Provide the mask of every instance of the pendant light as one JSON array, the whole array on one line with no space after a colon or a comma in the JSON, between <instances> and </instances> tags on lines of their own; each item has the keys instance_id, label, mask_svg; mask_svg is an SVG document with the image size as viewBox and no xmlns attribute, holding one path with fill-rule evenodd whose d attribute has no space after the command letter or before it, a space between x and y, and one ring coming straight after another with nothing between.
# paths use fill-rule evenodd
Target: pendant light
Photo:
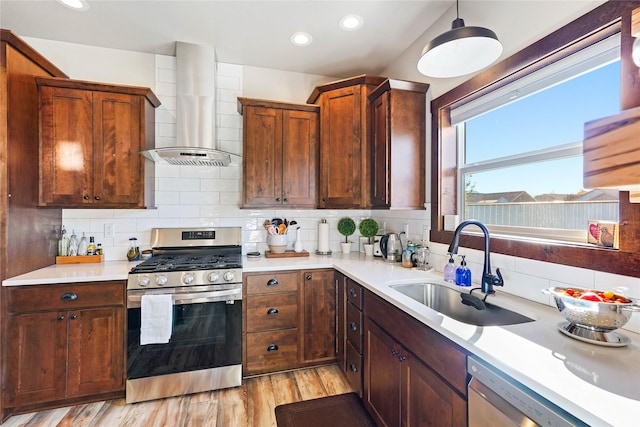
<instances>
[{"instance_id":1,"label":"pendant light","mask_svg":"<svg viewBox=\"0 0 640 427\"><path fill-rule=\"evenodd\" d=\"M503 48L495 33L491 30L481 27L465 27L464 20L459 17L459 2L456 0L456 18L452 23L452 29L438 36L426 45L417 64L418 71L427 76L442 78L455 77L475 72L491 64L501 55Z\"/></svg>"}]
</instances>

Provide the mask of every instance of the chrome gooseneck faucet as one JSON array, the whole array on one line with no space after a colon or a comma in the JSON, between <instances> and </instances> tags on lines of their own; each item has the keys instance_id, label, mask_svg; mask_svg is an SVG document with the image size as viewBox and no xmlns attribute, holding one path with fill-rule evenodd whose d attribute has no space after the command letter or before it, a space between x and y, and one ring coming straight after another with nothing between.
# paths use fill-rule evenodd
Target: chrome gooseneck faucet
<instances>
[{"instance_id":1,"label":"chrome gooseneck faucet","mask_svg":"<svg viewBox=\"0 0 640 427\"><path fill-rule=\"evenodd\" d=\"M496 269L497 276L492 274L490 264L490 240L489 231L485 225L479 221L471 219L461 222L456 229L451 243L447 251L452 254L457 254L458 250L460 233L461 233L462 229L471 224L478 226L484 234L484 262L483 273L481 283L481 291L486 294L491 294L495 293L494 286L503 286L504 282L499 269Z\"/></svg>"}]
</instances>

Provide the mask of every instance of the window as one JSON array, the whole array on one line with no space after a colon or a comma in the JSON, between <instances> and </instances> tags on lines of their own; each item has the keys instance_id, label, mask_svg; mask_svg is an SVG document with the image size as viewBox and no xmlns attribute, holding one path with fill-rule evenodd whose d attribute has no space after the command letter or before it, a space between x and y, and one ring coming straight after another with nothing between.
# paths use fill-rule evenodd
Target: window
<instances>
[{"instance_id":1,"label":"window","mask_svg":"<svg viewBox=\"0 0 640 427\"><path fill-rule=\"evenodd\" d=\"M620 109L620 38L617 34L499 89L451 110L452 122L457 128L460 157L458 161L458 194L465 194L459 201L459 211L465 219L474 218L484 222L493 233L544 238L582 243L586 243L589 220L618 221L618 192L582 188L583 169L582 148L583 127L585 122L618 113Z\"/></svg>"},{"instance_id":2,"label":"window","mask_svg":"<svg viewBox=\"0 0 640 427\"><path fill-rule=\"evenodd\" d=\"M637 77L640 70L633 62L631 53L634 39L631 33L631 16L638 3L607 1L591 11L442 95L432 100L431 179L431 241L449 245L453 235L452 231L444 229L444 216L455 214L461 215L466 190L473 189L474 183L479 192L481 179L509 168L524 170L548 162L556 163L547 169L567 171L581 166L576 156L578 139L544 139L545 144L513 152L486 153L480 150L473 151L473 142L468 135L474 132L472 121L497 113L496 107L509 104L503 101L515 87L509 85L525 82L529 77L613 36L619 35L619 63L602 61L603 68L595 65L583 69L607 73L606 67L619 67L620 78L617 93L620 98L619 109L623 110L640 106L640 81ZM499 234L492 230L491 251L497 253L640 278L640 204L631 203L628 192L622 190L619 194L617 215L620 225L619 251L571 242L527 237L513 233ZM483 250L483 238L475 233L465 232L459 241L461 246ZM467 156L458 150L458 134L471 146ZM516 94L525 101L526 84ZM543 158L549 150L556 154L549 159ZM506 143L507 148L518 148L518 144ZM462 172L471 176L466 185ZM524 228L532 229L531 222ZM540 228L551 228L549 223ZM538 93L539 89L526 94ZM562 173L559 178L565 179Z\"/></svg>"}]
</instances>

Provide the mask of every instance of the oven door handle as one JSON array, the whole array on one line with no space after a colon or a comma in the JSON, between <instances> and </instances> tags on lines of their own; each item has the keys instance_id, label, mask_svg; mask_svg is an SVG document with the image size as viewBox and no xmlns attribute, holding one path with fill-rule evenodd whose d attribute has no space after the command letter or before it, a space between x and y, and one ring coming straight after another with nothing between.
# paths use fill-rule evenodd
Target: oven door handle
<instances>
[{"instance_id":1,"label":"oven door handle","mask_svg":"<svg viewBox=\"0 0 640 427\"><path fill-rule=\"evenodd\" d=\"M180 305L202 303L215 302L234 301L241 300L241 289L231 289L233 290L228 290L204 292L195 292L175 293L171 294L174 305ZM127 294L127 308L137 308L141 306L141 302L142 296L146 294L157 295L166 293L142 291L129 291Z\"/></svg>"}]
</instances>

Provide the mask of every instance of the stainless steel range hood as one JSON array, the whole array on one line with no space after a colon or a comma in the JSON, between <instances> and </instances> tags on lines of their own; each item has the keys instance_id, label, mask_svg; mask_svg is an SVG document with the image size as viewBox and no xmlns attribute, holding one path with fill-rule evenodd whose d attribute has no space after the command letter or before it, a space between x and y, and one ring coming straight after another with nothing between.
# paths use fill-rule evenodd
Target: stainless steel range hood
<instances>
[{"instance_id":1,"label":"stainless steel range hood","mask_svg":"<svg viewBox=\"0 0 640 427\"><path fill-rule=\"evenodd\" d=\"M217 149L215 134L216 119L215 108L215 50L210 46L180 42L176 42L176 122L177 126L176 141L176 146L166 147L158 147L140 152L146 157L156 162L163 162L175 165L217 166L228 166L231 162L232 156L239 157L239 155Z\"/></svg>"}]
</instances>

